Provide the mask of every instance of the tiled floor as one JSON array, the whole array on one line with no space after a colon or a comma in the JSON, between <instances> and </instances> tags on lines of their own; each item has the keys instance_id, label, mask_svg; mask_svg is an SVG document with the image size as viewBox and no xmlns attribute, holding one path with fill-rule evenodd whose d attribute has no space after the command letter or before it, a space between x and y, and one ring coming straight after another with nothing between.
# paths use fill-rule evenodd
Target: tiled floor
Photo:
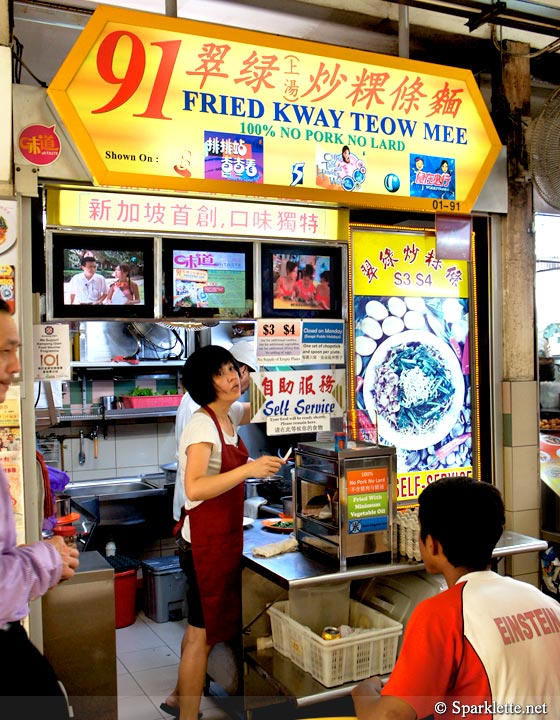
<instances>
[{"instance_id":1,"label":"tiled floor","mask_svg":"<svg viewBox=\"0 0 560 720\"><path fill-rule=\"evenodd\" d=\"M171 716L162 711L159 707L174 687L176 682L181 640L187 623L185 619L174 622L156 623L140 611L134 624L116 631L117 652L118 714L119 720L171 720ZM229 716L219 707L217 700L212 697L203 697L201 705L204 720L230 720Z\"/></svg>"}]
</instances>

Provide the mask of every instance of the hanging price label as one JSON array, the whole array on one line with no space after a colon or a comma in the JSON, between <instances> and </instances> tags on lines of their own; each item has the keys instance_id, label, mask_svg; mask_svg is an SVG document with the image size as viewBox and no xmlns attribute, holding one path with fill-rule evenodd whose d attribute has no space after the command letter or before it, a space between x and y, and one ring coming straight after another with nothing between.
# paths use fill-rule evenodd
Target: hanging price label
<instances>
[{"instance_id":1,"label":"hanging price label","mask_svg":"<svg viewBox=\"0 0 560 720\"><path fill-rule=\"evenodd\" d=\"M260 337L272 337L281 338L285 337L289 338L298 339L301 337L301 322L298 320L259 320L258 335Z\"/></svg>"},{"instance_id":2,"label":"hanging price label","mask_svg":"<svg viewBox=\"0 0 560 720\"><path fill-rule=\"evenodd\" d=\"M275 364L300 362L302 354L302 325L299 319L270 320L264 319L258 321L257 334L257 358L260 364Z\"/></svg>"}]
</instances>

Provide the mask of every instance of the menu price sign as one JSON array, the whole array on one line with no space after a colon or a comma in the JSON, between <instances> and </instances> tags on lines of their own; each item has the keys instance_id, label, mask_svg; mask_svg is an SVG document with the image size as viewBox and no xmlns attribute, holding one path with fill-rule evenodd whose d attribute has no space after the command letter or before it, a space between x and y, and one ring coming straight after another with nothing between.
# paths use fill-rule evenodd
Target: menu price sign
<instances>
[{"instance_id":1,"label":"menu price sign","mask_svg":"<svg viewBox=\"0 0 560 720\"><path fill-rule=\"evenodd\" d=\"M257 327L257 360L259 364L300 364L302 359L302 348L301 339L302 335L301 320L293 319L291 320L259 320Z\"/></svg>"},{"instance_id":2,"label":"menu price sign","mask_svg":"<svg viewBox=\"0 0 560 720\"><path fill-rule=\"evenodd\" d=\"M317 321L294 319L290 320L259 320L257 330L257 358L260 364L287 364L292 363L300 365L311 364L345 364L344 347L344 321L333 320Z\"/></svg>"}]
</instances>

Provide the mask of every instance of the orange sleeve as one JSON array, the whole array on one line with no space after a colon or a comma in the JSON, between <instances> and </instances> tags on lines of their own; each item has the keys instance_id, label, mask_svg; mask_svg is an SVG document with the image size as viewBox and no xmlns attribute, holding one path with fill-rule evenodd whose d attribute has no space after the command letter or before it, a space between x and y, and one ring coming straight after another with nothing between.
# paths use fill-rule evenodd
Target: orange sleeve
<instances>
[{"instance_id":1,"label":"orange sleeve","mask_svg":"<svg viewBox=\"0 0 560 720\"><path fill-rule=\"evenodd\" d=\"M456 592L457 586L450 590L420 603L413 612L407 624L403 644L395 666L381 694L399 697L413 707L420 719L434 714L435 703L443 700L448 696L462 653L463 640L460 592Z\"/></svg>"}]
</instances>

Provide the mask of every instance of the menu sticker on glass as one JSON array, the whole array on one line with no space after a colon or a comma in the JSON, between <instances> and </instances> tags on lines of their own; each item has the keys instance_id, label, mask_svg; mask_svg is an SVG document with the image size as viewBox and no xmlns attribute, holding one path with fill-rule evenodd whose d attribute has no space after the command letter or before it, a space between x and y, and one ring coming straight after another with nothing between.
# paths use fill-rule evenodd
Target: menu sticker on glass
<instances>
[{"instance_id":1,"label":"menu sticker on glass","mask_svg":"<svg viewBox=\"0 0 560 720\"><path fill-rule=\"evenodd\" d=\"M0 199L0 255L9 250L15 243L17 239L17 201Z\"/></svg>"},{"instance_id":2,"label":"menu sticker on glass","mask_svg":"<svg viewBox=\"0 0 560 720\"><path fill-rule=\"evenodd\" d=\"M348 530L349 534L364 533L388 529L389 498L388 489L388 468L366 468L366 469L348 470L346 476L348 499Z\"/></svg>"}]
</instances>

